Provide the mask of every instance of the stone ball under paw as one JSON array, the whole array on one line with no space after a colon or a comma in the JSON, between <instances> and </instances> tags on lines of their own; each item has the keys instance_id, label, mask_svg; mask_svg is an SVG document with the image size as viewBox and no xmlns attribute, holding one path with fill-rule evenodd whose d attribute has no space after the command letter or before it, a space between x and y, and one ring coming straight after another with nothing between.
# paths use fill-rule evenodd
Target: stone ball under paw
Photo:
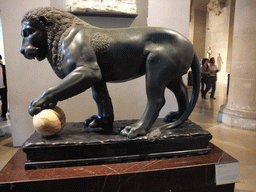
<instances>
[{"instance_id":1,"label":"stone ball under paw","mask_svg":"<svg viewBox=\"0 0 256 192\"><path fill-rule=\"evenodd\" d=\"M36 115L33 116L33 125L36 131L40 134L46 136L51 136L61 131L64 127L66 123L66 117L64 111L60 108L56 106L54 109L45 109Z\"/></svg>"}]
</instances>

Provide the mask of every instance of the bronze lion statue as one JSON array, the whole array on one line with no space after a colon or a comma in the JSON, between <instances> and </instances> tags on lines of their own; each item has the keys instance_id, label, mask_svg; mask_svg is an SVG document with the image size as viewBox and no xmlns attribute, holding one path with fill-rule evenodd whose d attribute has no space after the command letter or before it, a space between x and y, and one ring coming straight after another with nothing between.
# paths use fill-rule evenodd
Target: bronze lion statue
<instances>
[{"instance_id":1,"label":"bronze lion statue","mask_svg":"<svg viewBox=\"0 0 256 192\"><path fill-rule=\"evenodd\" d=\"M98 115L95 115L85 120L84 125L92 128L101 127L105 130L111 131L114 119L113 109L110 96L109 97L106 82L121 82L130 80L145 75L146 80L147 105L143 116L136 123L126 126L119 134L132 138L144 135L150 132L148 138L155 141L160 135L160 129L176 127L183 123L190 115L197 101L200 87L200 71L198 59L191 43L185 37L178 33L169 29L154 27L124 28L105 29L92 26L70 13L49 7L44 7L35 9L25 14L22 20L22 31L21 29L22 41L20 52L28 59L36 59L40 61L47 58L57 76L62 79L58 84L46 90L37 98L32 101L29 107L29 114L33 116L44 109L55 107L58 101L67 99L83 92L91 87L93 92L93 97L97 104L98 110ZM165 103L164 94L166 87L174 93L177 99L178 105L178 111L169 113L164 120L169 123L150 133L151 127L157 118L161 109ZM191 66L193 77L193 86L192 97L190 103L188 99L187 89L182 80L182 76L187 73Z\"/></svg>"}]
</instances>

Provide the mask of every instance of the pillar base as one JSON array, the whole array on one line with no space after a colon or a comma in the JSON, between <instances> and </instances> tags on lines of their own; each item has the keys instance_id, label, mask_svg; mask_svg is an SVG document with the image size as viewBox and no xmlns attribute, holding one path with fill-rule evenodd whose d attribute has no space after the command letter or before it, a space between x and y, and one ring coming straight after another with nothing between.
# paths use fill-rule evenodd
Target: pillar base
<instances>
[{"instance_id":1,"label":"pillar base","mask_svg":"<svg viewBox=\"0 0 256 192\"><path fill-rule=\"evenodd\" d=\"M228 126L239 128L256 131L256 112L254 111L239 111L230 109L225 105L220 106L220 110L218 114L218 122L222 123Z\"/></svg>"}]
</instances>

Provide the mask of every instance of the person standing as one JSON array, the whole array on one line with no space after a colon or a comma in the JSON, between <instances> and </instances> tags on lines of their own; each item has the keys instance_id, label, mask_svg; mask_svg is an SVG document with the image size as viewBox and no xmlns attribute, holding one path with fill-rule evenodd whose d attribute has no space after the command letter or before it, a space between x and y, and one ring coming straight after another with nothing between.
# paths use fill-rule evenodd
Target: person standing
<instances>
[{"instance_id":1,"label":"person standing","mask_svg":"<svg viewBox=\"0 0 256 192\"><path fill-rule=\"evenodd\" d=\"M210 73L208 70L208 66L209 60L207 58L203 58L202 60L202 64L200 68L201 72L201 96L204 100L205 98L204 93L203 93L205 90L207 85L208 79L208 77Z\"/></svg>"},{"instance_id":2,"label":"person standing","mask_svg":"<svg viewBox=\"0 0 256 192\"><path fill-rule=\"evenodd\" d=\"M1 117L3 121L6 121L7 120L6 116L8 103L7 102L7 86L6 73L5 66L2 61L2 57L0 54L0 67L1 65L0 70L0 93L2 105L2 110Z\"/></svg>"},{"instance_id":3,"label":"person standing","mask_svg":"<svg viewBox=\"0 0 256 192\"><path fill-rule=\"evenodd\" d=\"M205 90L203 91L202 98L205 98L207 92L211 89L212 89L210 97L212 99L217 99L214 96L216 88L217 74L219 71L219 70L215 64L215 60L213 56L210 60L210 62L208 66L208 71L210 72L207 85Z\"/></svg>"},{"instance_id":4,"label":"person standing","mask_svg":"<svg viewBox=\"0 0 256 192\"><path fill-rule=\"evenodd\" d=\"M1 116L2 121L7 121L7 120L6 116L8 103L7 102L7 88L6 73L5 66L2 61L2 57L0 54L0 93L2 105L1 107L2 111ZM1 128L0 131L0 137L4 136L5 134Z\"/></svg>"}]
</instances>

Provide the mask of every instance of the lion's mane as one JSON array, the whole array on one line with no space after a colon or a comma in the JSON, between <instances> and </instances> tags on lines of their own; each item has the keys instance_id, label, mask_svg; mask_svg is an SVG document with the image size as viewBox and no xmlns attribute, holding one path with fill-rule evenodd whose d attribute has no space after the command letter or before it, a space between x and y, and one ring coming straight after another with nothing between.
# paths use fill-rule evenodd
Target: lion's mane
<instances>
[{"instance_id":1,"label":"lion's mane","mask_svg":"<svg viewBox=\"0 0 256 192\"><path fill-rule=\"evenodd\" d=\"M58 68L61 67L61 62L63 55L61 49L61 45L62 41L69 33L74 25L81 25L91 27L91 26L82 20L75 16L65 11L60 10L52 7L41 7L32 10L26 13L23 17L21 23L26 22L24 21L34 22L32 23L38 22L38 25L46 29L47 37L48 49L48 53L47 57L52 66L54 66ZM49 25L45 25L40 19L41 16L43 16L47 19L50 24Z\"/></svg>"}]
</instances>

